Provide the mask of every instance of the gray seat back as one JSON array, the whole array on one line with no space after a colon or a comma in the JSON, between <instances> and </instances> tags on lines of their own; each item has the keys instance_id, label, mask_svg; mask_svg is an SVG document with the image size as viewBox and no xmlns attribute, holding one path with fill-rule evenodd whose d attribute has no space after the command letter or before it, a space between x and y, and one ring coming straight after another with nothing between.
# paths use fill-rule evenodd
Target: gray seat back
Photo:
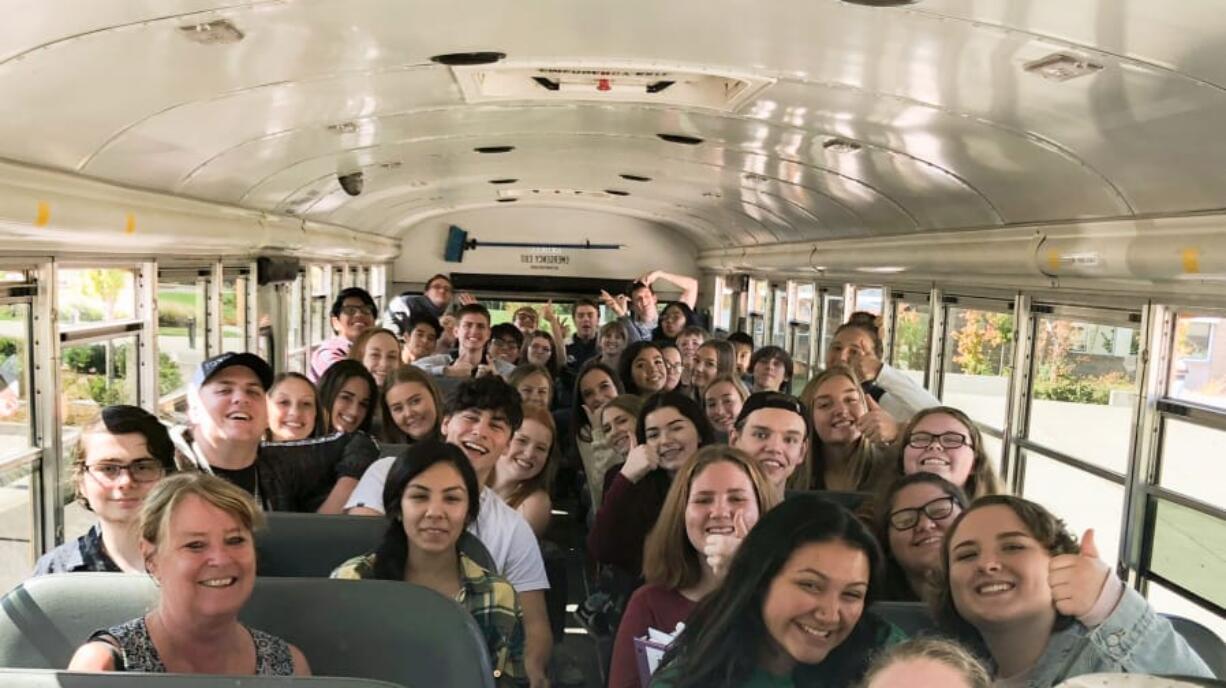
<instances>
[{"instance_id":1,"label":"gray seat back","mask_svg":"<svg viewBox=\"0 0 1226 688\"><path fill-rule=\"evenodd\" d=\"M259 577L326 577L340 564L350 558L371 552L378 546L388 526L388 520L379 517L308 514L284 512L266 512L267 526L256 533L257 569ZM498 573L488 550L472 533L464 532L460 540L460 550L489 571Z\"/></svg>"},{"instance_id":2,"label":"gray seat back","mask_svg":"<svg viewBox=\"0 0 1226 688\"><path fill-rule=\"evenodd\" d=\"M1218 679L1226 679L1226 643L1214 632L1200 623L1184 617L1173 615L1163 614L1171 623L1174 628L1210 668Z\"/></svg>"},{"instance_id":3,"label":"gray seat back","mask_svg":"<svg viewBox=\"0 0 1226 688\"><path fill-rule=\"evenodd\" d=\"M455 602L422 587L396 581L350 581L326 579L260 578L240 617L244 623L292 642L304 652L316 675L378 679L415 687L431 686L465 688L494 685L485 639L469 614ZM151 579L142 575L84 573L39 577L24 582L0 600L0 667L64 669L74 651L93 632L145 614L156 603L158 592Z\"/></svg>"},{"instance_id":4,"label":"gray seat back","mask_svg":"<svg viewBox=\"0 0 1226 688\"><path fill-rule=\"evenodd\" d=\"M202 675L129 673L81 673L42 669L10 669L0 668L0 684L6 688L142 688L215 688L220 685L230 688L410 688L389 682L343 677L281 677L259 676L241 677L227 676L223 679L217 676Z\"/></svg>"}]
</instances>

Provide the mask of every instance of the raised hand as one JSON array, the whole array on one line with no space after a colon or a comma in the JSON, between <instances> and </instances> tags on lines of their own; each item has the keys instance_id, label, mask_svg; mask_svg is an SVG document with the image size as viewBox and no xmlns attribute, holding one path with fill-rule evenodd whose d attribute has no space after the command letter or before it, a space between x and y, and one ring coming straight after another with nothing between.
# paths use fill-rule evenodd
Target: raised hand
<instances>
[{"instance_id":1,"label":"raised hand","mask_svg":"<svg viewBox=\"0 0 1226 688\"><path fill-rule=\"evenodd\" d=\"M478 301L471 293L465 292L460 292L457 297L459 302L462 306L472 305L478 303Z\"/></svg>"},{"instance_id":2,"label":"raised hand","mask_svg":"<svg viewBox=\"0 0 1226 688\"><path fill-rule=\"evenodd\" d=\"M620 472L632 483L636 483L659 466L659 457L653 446L648 444L642 444L631 449Z\"/></svg>"},{"instance_id":3,"label":"raised hand","mask_svg":"<svg viewBox=\"0 0 1226 688\"><path fill-rule=\"evenodd\" d=\"M1049 584L1055 609L1064 616L1081 617L1091 611L1110 573L1110 567L1099 558L1099 553L1095 542L1093 529L1088 529L1082 537L1079 553L1058 555L1053 557L1049 565Z\"/></svg>"},{"instance_id":4,"label":"raised hand","mask_svg":"<svg viewBox=\"0 0 1226 688\"><path fill-rule=\"evenodd\" d=\"M869 441L875 443L887 444L892 442L897 438L899 431L899 424L889 413L882 409L875 399L870 395L865 394L868 411L856 421L856 426Z\"/></svg>"},{"instance_id":5,"label":"raised hand","mask_svg":"<svg viewBox=\"0 0 1226 688\"><path fill-rule=\"evenodd\" d=\"M650 287L661 275L661 270L652 270L652 271L645 273L639 277L636 281Z\"/></svg>"},{"instance_id":6,"label":"raised hand","mask_svg":"<svg viewBox=\"0 0 1226 688\"><path fill-rule=\"evenodd\" d=\"M602 289L600 293L600 298L602 302L612 310L619 317L624 317L628 311L628 298L624 295L612 296L607 291Z\"/></svg>"},{"instance_id":7,"label":"raised hand","mask_svg":"<svg viewBox=\"0 0 1226 688\"><path fill-rule=\"evenodd\" d=\"M541 308L541 314L543 318L552 324L553 323L557 322L558 318L551 299Z\"/></svg>"},{"instance_id":8,"label":"raised hand","mask_svg":"<svg viewBox=\"0 0 1226 688\"><path fill-rule=\"evenodd\" d=\"M744 519L744 511L737 511L733 516L733 523L734 533L730 535L721 535L717 534L708 536L703 548L703 553L708 564L716 576L722 576L726 571L729 564L748 532L748 527Z\"/></svg>"}]
</instances>

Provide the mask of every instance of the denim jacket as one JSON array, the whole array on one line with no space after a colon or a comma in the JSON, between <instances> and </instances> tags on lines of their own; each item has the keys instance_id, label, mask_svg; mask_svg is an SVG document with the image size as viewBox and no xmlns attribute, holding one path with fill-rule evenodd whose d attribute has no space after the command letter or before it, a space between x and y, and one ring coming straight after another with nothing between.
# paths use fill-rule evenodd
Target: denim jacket
<instances>
[{"instance_id":1,"label":"denim jacket","mask_svg":"<svg viewBox=\"0 0 1226 688\"><path fill-rule=\"evenodd\" d=\"M1024 678L996 682L998 686L1024 686L1028 688L1049 688L1069 678L1091 673L1132 673L1195 676L1213 678L1212 672L1165 618L1159 616L1142 596L1132 588L1125 588L1124 595L1105 621L1092 629L1078 622L1053 634L1037 664Z\"/></svg>"}]
</instances>

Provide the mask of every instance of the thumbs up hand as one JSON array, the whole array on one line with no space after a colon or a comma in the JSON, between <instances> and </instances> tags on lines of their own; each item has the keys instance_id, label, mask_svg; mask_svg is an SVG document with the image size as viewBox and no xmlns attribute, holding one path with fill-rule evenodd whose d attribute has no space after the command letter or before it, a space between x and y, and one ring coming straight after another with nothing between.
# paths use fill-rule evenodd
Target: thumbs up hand
<instances>
[{"instance_id":1,"label":"thumbs up hand","mask_svg":"<svg viewBox=\"0 0 1226 688\"><path fill-rule=\"evenodd\" d=\"M730 562L748 532L749 527L744 519L744 510L736 512L733 516L733 523L734 533L730 535L711 534L707 537L703 550L703 554L712 570L717 576L721 576L725 573Z\"/></svg>"},{"instance_id":2,"label":"thumbs up hand","mask_svg":"<svg viewBox=\"0 0 1226 688\"><path fill-rule=\"evenodd\" d=\"M1058 555L1053 557L1049 565L1049 585L1056 610L1065 616L1078 617L1086 615L1093 607L1110 573L1110 567L1100 559L1098 549L1095 542L1093 529L1088 529L1083 536L1079 553Z\"/></svg>"},{"instance_id":3,"label":"thumbs up hand","mask_svg":"<svg viewBox=\"0 0 1226 688\"><path fill-rule=\"evenodd\" d=\"M864 395L867 406L867 412L856 421L856 426L868 441L875 443L886 444L893 442L899 433L899 424L889 413L882 409L875 399L870 395Z\"/></svg>"}]
</instances>

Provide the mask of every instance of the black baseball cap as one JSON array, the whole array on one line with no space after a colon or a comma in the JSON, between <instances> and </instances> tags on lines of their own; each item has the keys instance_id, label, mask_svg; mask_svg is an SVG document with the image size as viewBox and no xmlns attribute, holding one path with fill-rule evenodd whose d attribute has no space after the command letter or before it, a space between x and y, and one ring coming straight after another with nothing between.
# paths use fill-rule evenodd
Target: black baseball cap
<instances>
[{"instance_id":1,"label":"black baseball cap","mask_svg":"<svg viewBox=\"0 0 1226 688\"><path fill-rule=\"evenodd\" d=\"M749 415L755 411L765 408L775 408L794 412L803 419L806 428L805 433L807 438L811 433L811 420L802 402L794 396L778 392L764 391L751 394L745 401L733 427L742 428Z\"/></svg>"},{"instance_id":2,"label":"black baseball cap","mask_svg":"<svg viewBox=\"0 0 1226 688\"><path fill-rule=\"evenodd\" d=\"M271 387L274 376L271 367L258 355L247 352L225 352L203 361L193 375L191 385L193 389L198 390L220 371L231 366L244 366L251 370L259 379L265 392Z\"/></svg>"}]
</instances>

